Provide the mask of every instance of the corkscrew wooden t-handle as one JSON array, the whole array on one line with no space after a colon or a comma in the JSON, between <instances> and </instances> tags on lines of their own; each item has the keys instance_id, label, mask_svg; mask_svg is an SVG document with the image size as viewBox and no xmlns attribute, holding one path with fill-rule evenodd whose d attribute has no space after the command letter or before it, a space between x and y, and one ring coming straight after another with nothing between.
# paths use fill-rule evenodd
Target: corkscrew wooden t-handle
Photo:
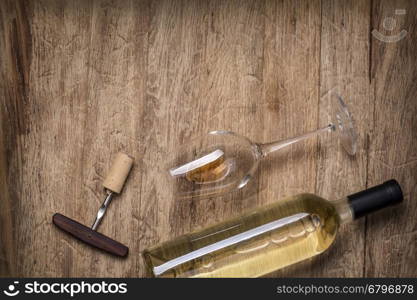
<instances>
[{"instance_id":1,"label":"corkscrew wooden t-handle","mask_svg":"<svg viewBox=\"0 0 417 300\"><path fill-rule=\"evenodd\" d=\"M77 222L61 214L57 213L53 216L53 222L56 226L80 240L92 246L121 257L127 256L128 252L128 247L96 231L97 228L105 214L107 208L111 201L114 194L119 194L121 191L133 164L133 158L123 153L118 153L103 183L103 185L107 193L106 197L98 212L94 222L91 228Z\"/></svg>"},{"instance_id":2,"label":"corkscrew wooden t-handle","mask_svg":"<svg viewBox=\"0 0 417 300\"><path fill-rule=\"evenodd\" d=\"M80 223L61 214L57 213L53 215L53 223L62 230L70 234L76 238L92 246L117 256L123 257L127 256L128 252L128 247L88 227Z\"/></svg>"}]
</instances>

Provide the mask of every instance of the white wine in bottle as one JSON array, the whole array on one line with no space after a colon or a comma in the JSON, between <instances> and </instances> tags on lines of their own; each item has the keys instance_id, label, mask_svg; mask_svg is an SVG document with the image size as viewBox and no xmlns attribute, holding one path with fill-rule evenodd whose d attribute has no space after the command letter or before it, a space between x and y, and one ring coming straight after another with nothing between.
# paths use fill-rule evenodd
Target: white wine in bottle
<instances>
[{"instance_id":1,"label":"white wine in bottle","mask_svg":"<svg viewBox=\"0 0 417 300\"><path fill-rule=\"evenodd\" d=\"M334 240L340 225L387 206L399 203L404 198L399 184L393 179L380 185L346 197L336 201L329 201L312 194L302 194L291 197L270 205L253 210L238 217L193 233L187 234L144 251L143 255L150 275L157 277L259 277L290 265L312 257L327 250Z\"/></svg>"}]
</instances>

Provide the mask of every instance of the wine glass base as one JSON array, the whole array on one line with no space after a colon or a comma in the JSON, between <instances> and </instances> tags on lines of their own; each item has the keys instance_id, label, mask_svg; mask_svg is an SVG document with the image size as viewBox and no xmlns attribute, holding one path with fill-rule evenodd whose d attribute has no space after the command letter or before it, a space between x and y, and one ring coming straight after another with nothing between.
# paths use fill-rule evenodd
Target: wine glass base
<instances>
[{"instance_id":1,"label":"wine glass base","mask_svg":"<svg viewBox=\"0 0 417 300\"><path fill-rule=\"evenodd\" d=\"M333 91L331 94L332 108L333 106L332 117L332 122L335 127L335 130L339 137L340 142L342 146L349 155L355 155L357 148L357 143L358 137L355 129L354 122L350 113L342 97Z\"/></svg>"}]
</instances>

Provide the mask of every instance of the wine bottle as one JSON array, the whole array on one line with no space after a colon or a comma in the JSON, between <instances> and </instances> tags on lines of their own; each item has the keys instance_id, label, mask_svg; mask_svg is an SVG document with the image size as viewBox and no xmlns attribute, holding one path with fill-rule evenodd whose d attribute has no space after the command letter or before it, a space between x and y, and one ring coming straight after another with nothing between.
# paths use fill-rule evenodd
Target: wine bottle
<instances>
[{"instance_id":1,"label":"wine bottle","mask_svg":"<svg viewBox=\"0 0 417 300\"><path fill-rule=\"evenodd\" d=\"M327 250L335 239L340 225L359 218L369 213L394 204L400 203L403 199L401 188L397 181L391 180L382 184L335 201L329 201L312 194L301 194L287 198L272 204L253 210L238 217L204 229L187 234L144 251L143 256L150 275L156 277L259 277L314 256Z\"/></svg>"}]
</instances>

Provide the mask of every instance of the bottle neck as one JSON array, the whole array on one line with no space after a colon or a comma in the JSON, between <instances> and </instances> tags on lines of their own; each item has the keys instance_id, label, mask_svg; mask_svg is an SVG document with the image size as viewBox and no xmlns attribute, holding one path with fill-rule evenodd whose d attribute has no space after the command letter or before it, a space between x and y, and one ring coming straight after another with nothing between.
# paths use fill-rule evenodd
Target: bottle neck
<instances>
[{"instance_id":1,"label":"bottle neck","mask_svg":"<svg viewBox=\"0 0 417 300\"><path fill-rule=\"evenodd\" d=\"M398 204L403 201L403 193L400 186L396 180L392 179L381 184L353 194L333 202L333 204L340 218L340 223L343 224L359 218L368 214L386 207Z\"/></svg>"},{"instance_id":2,"label":"bottle neck","mask_svg":"<svg viewBox=\"0 0 417 300\"><path fill-rule=\"evenodd\" d=\"M353 211L351 206L347 197L344 197L344 198L336 200L337 201L332 202L334 206L335 207L340 219L340 224L344 224L353 221L354 217Z\"/></svg>"}]
</instances>

